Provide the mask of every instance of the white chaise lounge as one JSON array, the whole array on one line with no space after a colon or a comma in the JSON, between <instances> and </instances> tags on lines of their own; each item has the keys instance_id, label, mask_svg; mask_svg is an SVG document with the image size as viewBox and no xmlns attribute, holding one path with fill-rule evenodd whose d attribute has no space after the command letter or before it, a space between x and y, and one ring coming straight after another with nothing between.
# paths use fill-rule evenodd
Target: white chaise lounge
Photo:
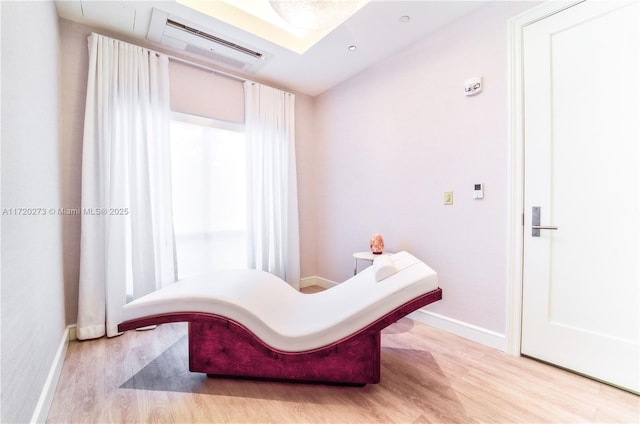
<instances>
[{"instance_id":1,"label":"white chaise lounge","mask_svg":"<svg viewBox=\"0 0 640 424\"><path fill-rule=\"evenodd\" d=\"M189 346L190 370L211 375L352 384L378 383L380 376L380 330L411 312L442 297L435 270L407 252L400 252L390 256L381 256L369 267L339 285L319 293L305 294L299 292L277 277L265 272L253 270L237 270L221 271L200 277L186 279L127 304L123 310L123 322L119 326L120 331L169 322L189 321Z\"/></svg>"}]
</instances>

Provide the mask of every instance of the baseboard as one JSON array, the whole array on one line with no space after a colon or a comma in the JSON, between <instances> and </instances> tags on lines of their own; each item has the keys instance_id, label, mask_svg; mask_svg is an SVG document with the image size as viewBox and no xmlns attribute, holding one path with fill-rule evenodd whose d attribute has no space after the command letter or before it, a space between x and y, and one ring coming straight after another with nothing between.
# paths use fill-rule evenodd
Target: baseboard
<instances>
[{"instance_id":1,"label":"baseboard","mask_svg":"<svg viewBox=\"0 0 640 424\"><path fill-rule=\"evenodd\" d=\"M421 309L408 315L408 317L417 321L422 322L436 328L447 332L502 351L506 351L506 339L505 335L464 322L425 310ZM327 289L340 284L317 276L300 279L300 288L316 285Z\"/></svg>"},{"instance_id":2,"label":"baseboard","mask_svg":"<svg viewBox=\"0 0 640 424\"><path fill-rule=\"evenodd\" d=\"M71 341L77 340L77 324L75 324L67 326L68 336L68 340Z\"/></svg>"},{"instance_id":3,"label":"baseboard","mask_svg":"<svg viewBox=\"0 0 640 424\"><path fill-rule=\"evenodd\" d=\"M317 276L313 276L311 277L307 277L300 280L300 288L308 287L316 285L322 287L326 289L333 287L340 284Z\"/></svg>"},{"instance_id":4,"label":"baseboard","mask_svg":"<svg viewBox=\"0 0 640 424\"><path fill-rule=\"evenodd\" d=\"M436 328L447 332L502 351L506 350L506 339L505 335L470 324L422 309L409 314L408 317L424 323Z\"/></svg>"},{"instance_id":5,"label":"baseboard","mask_svg":"<svg viewBox=\"0 0 640 424\"><path fill-rule=\"evenodd\" d=\"M62 369L69 342L71 333L75 336L75 326L67 326L64 332L43 388L37 404L30 421L32 423L43 423L46 421L55 393Z\"/></svg>"}]
</instances>

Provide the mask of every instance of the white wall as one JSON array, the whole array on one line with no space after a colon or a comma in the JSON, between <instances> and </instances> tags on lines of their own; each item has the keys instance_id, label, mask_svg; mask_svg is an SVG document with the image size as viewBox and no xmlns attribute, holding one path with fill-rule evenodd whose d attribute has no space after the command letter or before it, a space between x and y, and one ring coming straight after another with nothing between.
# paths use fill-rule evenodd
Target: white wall
<instances>
[{"instance_id":1,"label":"white wall","mask_svg":"<svg viewBox=\"0 0 640 424\"><path fill-rule=\"evenodd\" d=\"M11 215L9 211L14 208L60 208L61 172L59 161L58 64L59 41L57 16L54 2L1 2L1 75L2 79L1 182L2 221L1 274L2 293L1 306L1 367L2 407L1 422L28 422L31 418L65 332L61 217L48 214L35 216Z\"/></svg>"},{"instance_id":2,"label":"white wall","mask_svg":"<svg viewBox=\"0 0 640 424\"><path fill-rule=\"evenodd\" d=\"M495 2L450 25L318 97L315 104L317 140L315 149L317 265L317 275L336 281L343 281L352 274L352 252L368 250L370 234L378 232L384 236L387 251L408 250L424 260L438 272L445 298L428 307L429 311L500 334L505 332L507 183L507 20L534 3ZM483 76L484 92L474 97L464 97L463 82L473 76ZM472 200L473 183L485 183L485 199ZM443 192L454 190L454 205L443 206Z\"/></svg>"}]
</instances>

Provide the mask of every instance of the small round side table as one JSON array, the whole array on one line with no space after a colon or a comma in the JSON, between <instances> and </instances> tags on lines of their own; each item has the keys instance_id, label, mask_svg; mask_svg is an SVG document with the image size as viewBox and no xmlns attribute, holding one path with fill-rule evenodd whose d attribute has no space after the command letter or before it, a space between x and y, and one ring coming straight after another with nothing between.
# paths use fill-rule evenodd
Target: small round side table
<instances>
[{"instance_id":1,"label":"small round side table","mask_svg":"<svg viewBox=\"0 0 640 424\"><path fill-rule=\"evenodd\" d=\"M380 254L373 254L373 253L369 251L367 252L359 252L353 253L354 263L354 275L358 274L357 273L358 265L358 261L361 260L368 261L372 264L375 258L382 255L391 255L391 253L385 252L384 252Z\"/></svg>"}]
</instances>

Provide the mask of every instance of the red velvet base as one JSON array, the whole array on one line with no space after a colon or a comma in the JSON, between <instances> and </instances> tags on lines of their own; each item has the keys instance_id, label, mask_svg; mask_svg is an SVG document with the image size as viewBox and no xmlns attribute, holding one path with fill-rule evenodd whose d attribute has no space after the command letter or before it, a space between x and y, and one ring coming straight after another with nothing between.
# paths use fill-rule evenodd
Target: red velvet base
<instances>
[{"instance_id":1,"label":"red velvet base","mask_svg":"<svg viewBox=\"0 0 640 424\"><path fill-rule=\"evenodd\" d=\"M206 373L213 376L224 376L344 384L362 385L380 382L380 331L384 328L410 313L426 305L442 298L442 292L440 288L418 297L392 311L355 333L335 343L318 349L302 352L286 352L275 349L265 344L246 328L238 323L220 316L198 313L183 313L160 315L121 323L118 328L123 331L160 323L189 321L189 366L191 371Z\"/></svg>"},{"instance_id":2,"label":"red velvet base","mask_svg":"<svg viewBox=\"0 0 640 424\"><path fill-rule=\"evenodd\" d=\"M380 379L380 331L350 339L337 344L317 350L298 353L278 351L267 346L237 323L221 318L213 318L189 324L189 357L190 371L203 372L213 376L227 376L300 381L351 384L377 383Z\"/></svg>"}]
</instances>

